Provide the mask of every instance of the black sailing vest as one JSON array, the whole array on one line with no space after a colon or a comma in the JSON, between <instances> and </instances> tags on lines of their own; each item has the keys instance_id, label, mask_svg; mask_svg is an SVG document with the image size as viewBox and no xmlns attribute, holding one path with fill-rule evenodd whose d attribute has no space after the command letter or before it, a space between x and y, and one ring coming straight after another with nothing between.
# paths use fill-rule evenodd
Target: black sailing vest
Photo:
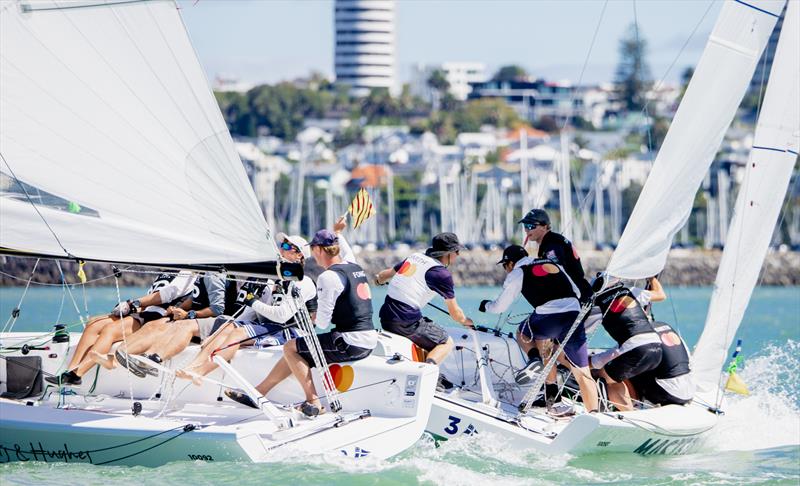
<instances>
[{"instance_id":1,"label":"black sailing vest","mask_svg":"<svg viewBox=\"0 0 800 486\"><path fill-rule=\"evenodd\" d=\"M209 307L210 301L207 289L205 283L205 277L198 276L193 285L191 297L192 298L191 309L197 311Z\"/></svg>"},{"instance_id":2,"label":"black sailing vest","mask_svg":"<svg viewBox=\"0 0 800 486\"><path fill-rule=\"evenodd\" d=\"M519 267L523 273L523 283L521 293L534 309L541 305L554 300L571 297L578 299L570 279L562 269L550 259L544 258L539 258Z\"/></svg>"},{"instance_id":3,"label":"black sailing vest","mask_svg":"<svg viewBox=\"0 0 800 486\"><path fill-rule=\"evenodd\" d=\"M244 307L244 303L248 294L253 294L256 299L260 299L263 295L269 281L261 280L251 277L243 283L242 287L238 290L233 308L234 313L239 312L242 307Z\"/></svg>"},{"instance_id":4,"label":"black sailing vest","mask_svg":"<svg viewBox=\"0 0 800 486\"><path fill-rule=\"evenodd\" d=\"M364 270L359 265L352 263L342 263L329 266L328 270L338 273L344 280L344 289L335 302L331 320L337 332L347 332L373 330L371 292Z\"/></svg>"},{"instance_id":5,"label":"black sailing vest","mask_svg":"<svg viewBox=\"0 0 800 486\"><path fill-rule=\"evenodd\" d=\"M603 314L602 324L608 333L618 344L622 344L633 336L654 331L645 312L629 288L622 285L617 285L604 290L594 296L594 302L601 310Z\"/></svg>"},{"instance_id":6,"label":"black sailing vest","mask_svg":"<svg viewBox=\"0 0 800 486\"><path fill-rule=\"evenodd\" d=\"M653 325L661 340L662 358L660 364L654 371L655 377L661 379L674 378L689 373L690 369L689 365L690 359L689 355L683 342L677 332L667 324L663 322L654 322Z\"/></svg>"},{"instance_id":7,"label":"black sailing vest","mask_svg":"<svg viewBox=\"0 0 800 486\"><path fill-rule=\"evenodd\" d=\"M151 286L147 293L152 294L169 285L177 276L176 274L163 273L158 275L151 285ZM187 295L183 295L175 298L174 300L160 304L156 304L153 306L166 309L170 306L179 304Z\"/></svg>"}]
</instances>

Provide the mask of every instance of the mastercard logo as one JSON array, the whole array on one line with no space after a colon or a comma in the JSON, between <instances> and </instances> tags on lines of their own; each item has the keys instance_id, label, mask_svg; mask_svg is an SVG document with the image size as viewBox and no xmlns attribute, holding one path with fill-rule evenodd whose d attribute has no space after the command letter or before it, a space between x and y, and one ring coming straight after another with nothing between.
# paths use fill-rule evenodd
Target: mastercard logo
<instances>
[{"instance_id":1,"label":"mastercard logo","mask_svg":"<svg viewBox=\"0 0 800 486\"><path fill-rule=\"evenodd\" d=\"M580 259L580 257L578 253L576 248L575 248L573 244L571 247L572 249L573 255L576 260Z\"/></svg>"},{"instance_id":2,"label":"mastercard logo","mask_svg":"<svg viewBox=\"0 0 800 486\"><path fill-rule=\"evenodd\" d=\"M668 347L680 345L681 341L678 335L674 332L670 331L661 335L661 339L664 345L668 346Z\"/></svg>"},{"instance_id":3,"label":"mastercard logo","mask_svg":"<svg viewBox=\"0 0 800 486\"><path fill-rule=\"evenodd\" d=\"M365 300L371 299L371 292L368 284L363 282L357 285L356 290L357 295L360 299Z\"/></svg>"},{"instance_id":4,"label":"mastercard logo","mask_svg":"<svg viewBox=\"0 0 800 486\"><path fill-rule=\"evenodd\" d=\"M629 296L623 296L614 300L611 304L609 310L613 313L621 313L626 309L634 307L636 304L636 300Z\"/></svg>"},{"instance_id":5,"label":"mastercard logo","mask_svg":"<svg viewBox=\"0 0 800 486\"><path fill-rule=\"evenodd\" d=\"M337 390L341 392L347 391L352 385L354 381L354 371L352 367L348 365L343 366L338 364L333 364L329 366L329 371Z\"/></svg>"},{"instance_id":6,"label":"mastercard logo","mask_svg":"<svg viewBox=\"0 0 800 486\"><path fill-rule=\"evenodd\" d=\"M559 269L556 265L548 263L544 263L546 264L534 265L532 268L532 272L534 276L541 277L548 276L546 275L559 273Z\"/></svg>"},{"instance_id":7,"label":"mastercard logo","mask_svg":"<svg viewBox=\"0 0 800 486\"><path fill-rule=\"evenodd\" d=\"M398 271L399 274L408 277L410 277L414 275L417 269L416 265L407 260L401 265Z\"/></svg>"}]
</instances>

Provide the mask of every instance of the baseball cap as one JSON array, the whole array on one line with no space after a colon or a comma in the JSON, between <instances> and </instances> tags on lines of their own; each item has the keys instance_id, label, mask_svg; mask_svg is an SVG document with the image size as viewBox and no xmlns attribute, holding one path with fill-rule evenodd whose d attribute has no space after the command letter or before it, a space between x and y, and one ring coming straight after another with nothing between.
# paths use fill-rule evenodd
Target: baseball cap
<instances>
[{"instance_id":1,"label":"baseball cap","mask_svg":"<svg viewBox=\"0 0 800 486\"><path fill-rule=\"evenodd\" d=\"M522 219L518 221L518 224L535 224L550 225L550 219L546 211L537 208L529 211Z\"/></svg>"},{"instance_id":2,"label":"baseball cap","mask_svg":"<svg viewBox=\"0 0 800 486\"><path fill-rule=\"evenodd\" d=\"M326 229L322 229L317 231L308 246L321 246L325 247L335 245L338 243L338 236L330 230Z\"/></svg>"},{"instance_id":3,"label":"baseball cap","mask_svg":"<svg viewBox=\"0 0 800 486\"><path fill-rule=\"evenodd\" d=\"M503 254L501 260L496 263L501 264L508 262L516 263L523 258L528 256L528 252L520 245L510 245L504 249Z\"/></svg>"}]
</instances>

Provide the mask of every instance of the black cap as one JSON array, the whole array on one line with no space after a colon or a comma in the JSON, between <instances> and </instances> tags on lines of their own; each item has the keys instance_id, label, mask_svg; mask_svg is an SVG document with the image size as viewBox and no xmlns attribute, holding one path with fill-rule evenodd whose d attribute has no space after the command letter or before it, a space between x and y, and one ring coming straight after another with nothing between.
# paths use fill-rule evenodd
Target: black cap
<instances>
[{"instance_id":1,"label":"black cap","mask_svg":"<svg viewBox=\"0 0 800 486\"><path fill-rule=\"evenodd\" d=\"M501 260L496 263L499 264L503 264L507 262L515 263L524 258L528 256L527 251L522 246L518 245L510 245L504 249L503 254Z\"/></svg>"},{"instance_id":2,"label":"black cap","mask_svg":"<svg viewBox=\"0 0 800 486\"><path fill-rule=\"evenodd\" d=\"M432 242L431 247L426 250L426 255L436 258L446 255L446 254L458 251L464 248L459 242L457 235L450 232L447 232L438 234L432 238Z\"/></svg>"},{"instance_id":3,"label":"black cap","mask_svg":"<svg viewBox=\"0 0 800 486\"><path fill-rule=\"evenodd\" d=\"M518 221L518 224L533 224L550 225L550 219L547 213L542 209L537 208L529 211L522 219Z\"/></svg>"}]
</instances>

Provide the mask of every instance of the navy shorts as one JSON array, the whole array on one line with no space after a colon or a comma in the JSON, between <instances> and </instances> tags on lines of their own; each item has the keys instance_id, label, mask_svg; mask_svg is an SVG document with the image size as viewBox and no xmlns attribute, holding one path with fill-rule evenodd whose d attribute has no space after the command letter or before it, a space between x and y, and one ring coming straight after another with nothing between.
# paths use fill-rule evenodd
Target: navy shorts
<instances>
[{"instance_id":1,"label":"navy shorts","mask_svg":"<svg viewBox=\"0 0 800 486\"><path fill-rule=\"evenodd\" d=\"M578 310L560 313L546 314L538 314L534 312L531 316L520 324L518 330L521 335L529 339L542 340L553 339L559 343L563 341L579 313ZM588 349L584 325L580 325L576 329L564 347L564 352L567 358L577 367L588 367Z\"/></svg>"},{"instance_id":2,"label":"navy shorts","mask_svg":"<svg viewBox=\"0 0 800 486\"><path fill-rule=\"evenodd\" d=\"M430 351L438 345L445 344L450 337L445 330L426 317L423 317L416 322L410 324L400 323L383 323L382 326L384 330L407 338L425 351Z\"/></svg>"},{"instance_id":3,"label":"navy shorts","mask_svg":"<svg viewBox=\"0 0 800 486\"><path fill-rule=\"evenodd\" d=\"M276 324L266 323L262 323L258 321L251 321L234 321L235 325L244 329L248 336L254 340L253 346L258 347L264 347L284 344L290 339L299 337L299 334L295 328L291 327L283 327Z\"/></svg>"},{"instance_id":4,"label":"navy shorts","mask_svg":"<svg viewBox=\"0 0 800 486\"><path fill-rule=\"evenodd\" d=\"M344 339L341 333L334 331L316 335L319 341L326 361L330 364L364 359L370 355L372 350L350 345ZM306 362L312 368L316 366L308 347L305 337L298 337L296 341L298 353Z\"/></svg>"},{"instance_id":5,"label":"navy shorts","mask_svg":"<svg viewBox=\"0 0 800 486\"><path fill-rule=\"evenodd\" d=\"M607 374L615 381L619 383L657 368L660 363L662 355L661 347L661 343L648 343L631 349L608 362L604 367Z\"/></svg>"}]
</instances>

